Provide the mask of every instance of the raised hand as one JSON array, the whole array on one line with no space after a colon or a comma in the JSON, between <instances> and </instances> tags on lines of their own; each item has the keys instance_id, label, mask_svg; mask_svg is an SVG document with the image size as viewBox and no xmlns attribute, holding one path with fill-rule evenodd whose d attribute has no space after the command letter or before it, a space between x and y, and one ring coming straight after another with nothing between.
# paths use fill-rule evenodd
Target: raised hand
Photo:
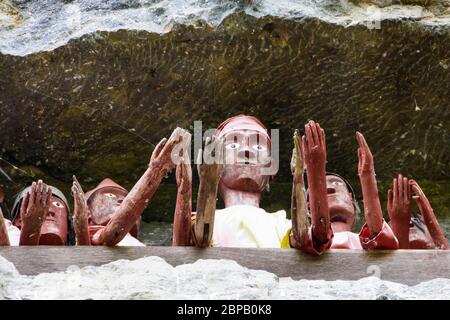
<instances>
[{"instance_id":1,"label":"raised hand","mask_svg":"<svg viewBox=\"0 0 450 320\"><path fill-rule=\"evenodd\" d=\"M22 201L20 211L22 227L21 226L20 245L39 245L40 232L42 225L45 220L49 210L50 199L52 194L51 188L46 185L41 179L37 183L33 181L30 193L25 196Z\"/></svg>"},{"instance_id":2,"label":"raised hand","mask_svg":"<svg viewBox=\"0 0 450 320\"><path fill-rule=\"evenodd\" d=\"M158 144L153 151L149 165L159 169L164 172L168 172L175 167L175 163L173 160L173 155L174 149L178 144L183 143L187 143L184 141L189 140L190 142L190 133L185 130L180 128L176 128L172 133L169 139L163 138Z\"/></svg>"},{"instance_id":3,"label":"raised hand","mask_svg":"<svg viewBox=\"0 0 450 320\"><path fill-rule=\"evenodd\" d=\"M303 177L304 165L303 161L304 161L302 154L302 143L301 138L299 134L298 129L295 129L293 137L294 147L292 151L291 164L290 163L291 168L291 172L293 176L298 179Z\"/></svg>"},{"instance_id":4,"label":"raised hand","mask_svg":"<svg viewBox=\"0 0 450 320\"><path fill-rule=\"evenodd\" d=\"M184 134L182 138L182 143L180 152L179 156L180 156L179 162L176 167L176 178L177 184L179 191L185 191L191 188L192 180L192 170L188 151L190 150L191 138L190 134Z\"/></svg>"},{"instance_id":5,"label":"raised hand","mask_svg":"<svg viewBox=\"0 0 450 320\"><path fill-rule=\"evenodd\" d=\"M215 139L213 136L213 139L207 138L204 151L200 150L198 157L198 171L200 179L200 182L197 201L197 208L196 221L194 227L194 231L195 239L193 239L197 246L202 247L208 246L212 238L214 223L218 185L221 176L224 168L223 159L223 144L221 140ZM216 161L211 161L211 150L214 150Z\"/></svg>"},{"instance_id":6,"label":"raised hand","mask_svg":"<svg viewBox=\"0 0 450 320\"><path fill-rule=\"evenodd\" d=\"M411 189L408 178L404 177L399 173L398 178L393 178L393 184L392 189L389 189L388 194L388 202L387 206L391 227L399 242L399 248L404 249L409 249L409 227L412 211L412 198Z\"/></svg>"},{"instance_id":7,"label":"raised hand","mask_svg":"<svg viewBox=\"0 0 450 320\"><path fill-rule=\"evenodd\" d=\"M301 248L306 245L308 238L308 221L305 194L304 190L303 173L304 169L303 160L301 149L301 140L297 129L296 129L293 136L294 148L292 152L291 165L291 169L293 176L293 183L291 200L292 235L291 245L296 248Z\"/></svg>"},{"instance_id":8,"label":"raised hand","mask_svg":"<svg viewBox=\"0 0 450 320\"><path fill-rule=\"evenodd\" d=\"M311 121L305 125L305 134L302 138L302 149L306 166L308 181L310 204L312 223L312 233L316 244L321 245L330 241L332 234L330 224L328 205L326 181L326 152L325 133L318 123Z\"/></svg>"},{"instance_id":9,"label":"raised hand","mask_svg":"<svg viewBox=\"0 0 450 320\"><path fill-rule=\"evenodd\" d=\"M80 184L74 175L73 178L72 194L74 198L74 207L73 220L76 237L76 245L90 245L90 239L88 227L89 227L88 221L89 217L89 211L84 193Z\"/></svg>"},{"instance_id":10,"label":"raised hand","mask_svg":"<svg viewBox=\"0 0 450 320\"><path fill-rule=\"evenodd\" d=\"M220 178L224 168L223 159L223 145L221 141L214 137L212 138L206 138L204 150L200 150L198 157L198 163L197 167L200 179L207 179L210 183L214 183L218 182Z\"/></svg>"},{"instance_id":11,"label":"raised hand","mask_svg":"<svg viewBox=\"0 0 450 320\"><path fill-rule=\"evenodd\" d=\"M420 187L418 183L414 179L409 181L411 188L412 194L414 194L417 199L417 204L420 212L434 242L436 247L442 249L448 250L449 248L447 239L444 234L442 230L431 206L425 194Z\"/></svg>"},{"instance_id":12,"label":"raised hand","mask_svg":"<svg viewBox=\"0 0 450 320\"><path fill-rule=\"evenodd\" d=\"M308 167L312 169L316 168L325 170L326 162L326 148L325 135L324 131L319 124L311 120L308 124L305 125L305 134L302 138L302 152L303 150L307 171Z\"/></svg>"},{"instance_id":13,"label":"raised hand","mask_svg":"<svg viewBox=\"0 0 450 320\"><path fill-rule=\"evenodd\" d=\"M359 146L357 150L358 156L358 173L360 176L364 174L375 174L373 157L370 149L364 137L360 132L356 132L356 138Z\"/></svg>"},{"instance_id":14,"label":"raised hand","mask_svg":"<svg viewBox=\"0 0 450 320\"><path fill-rule=\"evenodd\" d=\"M365 220L369 229L369 237L372 238L379 234L383 226L383 215L379 198L377 184L375 177L375 173L373 157L371 152L364 137L360 132L356 132L356 137L359 146L358 151L358 172L360 180L364 203L364 210Z\"/></svg>"}]
</instances>

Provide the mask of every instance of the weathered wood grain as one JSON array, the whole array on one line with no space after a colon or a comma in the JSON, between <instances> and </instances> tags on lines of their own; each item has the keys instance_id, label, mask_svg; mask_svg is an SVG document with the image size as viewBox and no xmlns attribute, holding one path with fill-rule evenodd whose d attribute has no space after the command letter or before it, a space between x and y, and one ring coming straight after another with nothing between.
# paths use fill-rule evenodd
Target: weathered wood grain
<instances>
[{"instance_id":1,"label":"weathered wood grain","mask_svg":"<svg viewBox=\"0 0 450 320\"><path fill-rule=\"evenodd\" d=\"M439 277L450 278L450 251L421 250L375 251L341 250L332 250L319 257L308 255L292 249L272 249L214 248L201 249L190 247L113 247L6 247L0 248L0 255L13 262L21 274L32 275L44 272L64 271L68 267L74 265L81 267L89 265L100 265L120 259L135 259L147 256L160 256L173 266L193 262L199 259L231 259L248 268L269 271L281 277L290 277L296 279L355 280L371 275L379 275L381 279L412 285Z\"/></svg>"}]
</instances>

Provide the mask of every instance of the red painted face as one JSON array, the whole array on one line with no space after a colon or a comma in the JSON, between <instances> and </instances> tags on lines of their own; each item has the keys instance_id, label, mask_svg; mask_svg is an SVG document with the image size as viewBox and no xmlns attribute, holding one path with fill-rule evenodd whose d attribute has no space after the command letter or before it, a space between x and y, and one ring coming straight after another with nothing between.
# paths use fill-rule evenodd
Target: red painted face
<instances>
[{"instance_id":1,"label":"red painted face","mask_svg":"<svg viewBox=\"0 0 450 320\"><path fill-rule=\"evenodd\" d=\"M116 187L108 186L100 189L95 192L91 197L88 203L89 208L90 212L89 223L92 225L106 225L112 217L126 196L128 192Z\"/></svg>"},{"instance_id":2,"label":"red painted face","mask_svg":"<svg viewBox=\"0 0 450 320\"><path fill-rule=\"evenodd\" d=\"M68 209L65 203L60 199L52 194L50 201L49 211L47 215L46 219L42 225L41 230L41 234L39 242L40 245L64 245L67 243L68 233Z\"/></svg>"},{"instance_id":3,"label":"red painted face","mask_svg":"<svg viewBox=\"0 0 450 320\"><path fill-rule=\"evenodd\" d=\"M223 135L224 147L224 158L225 162L223 174L220 181L228 188L238 190L249 192L262 192L269 180L270 176L263 173L262 169L270 166L270 141L266 136L255 130L245 129L247 130L234 130Z\"/></svg>"},{"instance_id":4,"label":"red painted face","mask_svg":"<svg viewBox=\"0 0 450 320\"><path fill-rule=\"evenodd\" d=\"M328 203L330 215L330 221L335 224L339 224L343 231L351 231L354 224L356 216L355 209L353 202L352 195L349 191L347 186L345 182L340 178L336 176L331 175L327 175L326 180L327 185Z\"/></svg>"}]
</instances>

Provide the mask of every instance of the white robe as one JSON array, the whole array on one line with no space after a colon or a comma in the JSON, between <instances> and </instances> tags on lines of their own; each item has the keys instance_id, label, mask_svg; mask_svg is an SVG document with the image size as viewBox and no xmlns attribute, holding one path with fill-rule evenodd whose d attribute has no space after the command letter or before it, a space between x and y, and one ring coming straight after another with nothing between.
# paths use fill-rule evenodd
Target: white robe
<instances>
[{"instance_id":1,"label":"white robe","mask_svg":"<svg viewBox=\"0 0 450 320\"><path fill-rule=\"evenodd\" d=\"M213 234L213 246L222 247L248 247L277 248L281 248L281 243L290 230L292 226L291 220L286 218L286 212L282 210L272 213L267 213L264 209L246 205L237 205L222 209L216 210Z\"/></svg>"}]
</instances>

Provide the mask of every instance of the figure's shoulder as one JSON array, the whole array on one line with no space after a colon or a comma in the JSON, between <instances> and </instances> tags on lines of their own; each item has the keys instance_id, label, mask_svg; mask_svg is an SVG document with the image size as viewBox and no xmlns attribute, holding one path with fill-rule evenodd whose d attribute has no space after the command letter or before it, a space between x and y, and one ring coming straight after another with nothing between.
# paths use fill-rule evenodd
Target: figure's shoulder
<instances>
[{"instance_id":1,"label":"figure's shoulder","mask_svg":"<svg viewBox=\"0 0 450 320\"><path fill-rule=\"evenodd\" d=\"M16 226L13 224L12 223L10 220L5 218L4 220L6 228L7 228L8 232L12 231L16 231L20 232L20 229Z\"/></svg>"},{"instance_id":2,"label":"figure's shoulder","mask_svg":"<svg viewBox=\"0 0 450 320\"><path fill-rule=\"evenodd\" d=\"M280 216L284 216L285 218L287 214L285 210L283 209L273 212L272 212L269 214Z\"/></svg>"},{"instance_id":3,"label":"figure's shoulder","mask_svg":"<svg viewBox=\"0 0 450 320\"><path fill-rule=\"evenodd\" d=\"M6 226L7 228L13 226L10 220L6 218L3 218Z\"/></svg>"},{"instance_id":4,"label":"figure's shoulder","mask_svg":"<svg viewBox=\"0 0 450 320\"><path fill-rule=\"evenodd\" d=\"M8 235L11 247L12 246L18 246L20 241L20 229L14 225L12 223L10 220L5 218L4 220Z\"/></svg>"},{"instance_id":5,"label":"figure's shoulder","mask_svg":"<svg viewBox=\"0 0 450 320\"><path fill-rule=\"evenodd\" d=\"M338 232L334 233L334 235L331 248L334 249L362 249L360 239L358 234L353 232L347 231L341 231L343 232Z\"/></svg>"},{"instance_id":6,"label":"figure's shoulder","mask_svg":"<svg viewBox=\"0 0 450 320\"><path fill-rule=\"evenodd\" d=\"M140 241L139 240L128 233L127 233L125 237L116 245L119 246L144 246L145 248L145 244Z\"/></svg>"},{"instance_id":7,"label":"figure's shoulder","mask_svg":"<svg viewBox=\"0 0 450 320\"><path fill-rule=\"evenodd\" d=\"M285 210L282 209L274 212L266 213L269 215L274 219L281 222L290 222L290 219L287 218L287 214Z\"/></svg>"}]
</instances>

